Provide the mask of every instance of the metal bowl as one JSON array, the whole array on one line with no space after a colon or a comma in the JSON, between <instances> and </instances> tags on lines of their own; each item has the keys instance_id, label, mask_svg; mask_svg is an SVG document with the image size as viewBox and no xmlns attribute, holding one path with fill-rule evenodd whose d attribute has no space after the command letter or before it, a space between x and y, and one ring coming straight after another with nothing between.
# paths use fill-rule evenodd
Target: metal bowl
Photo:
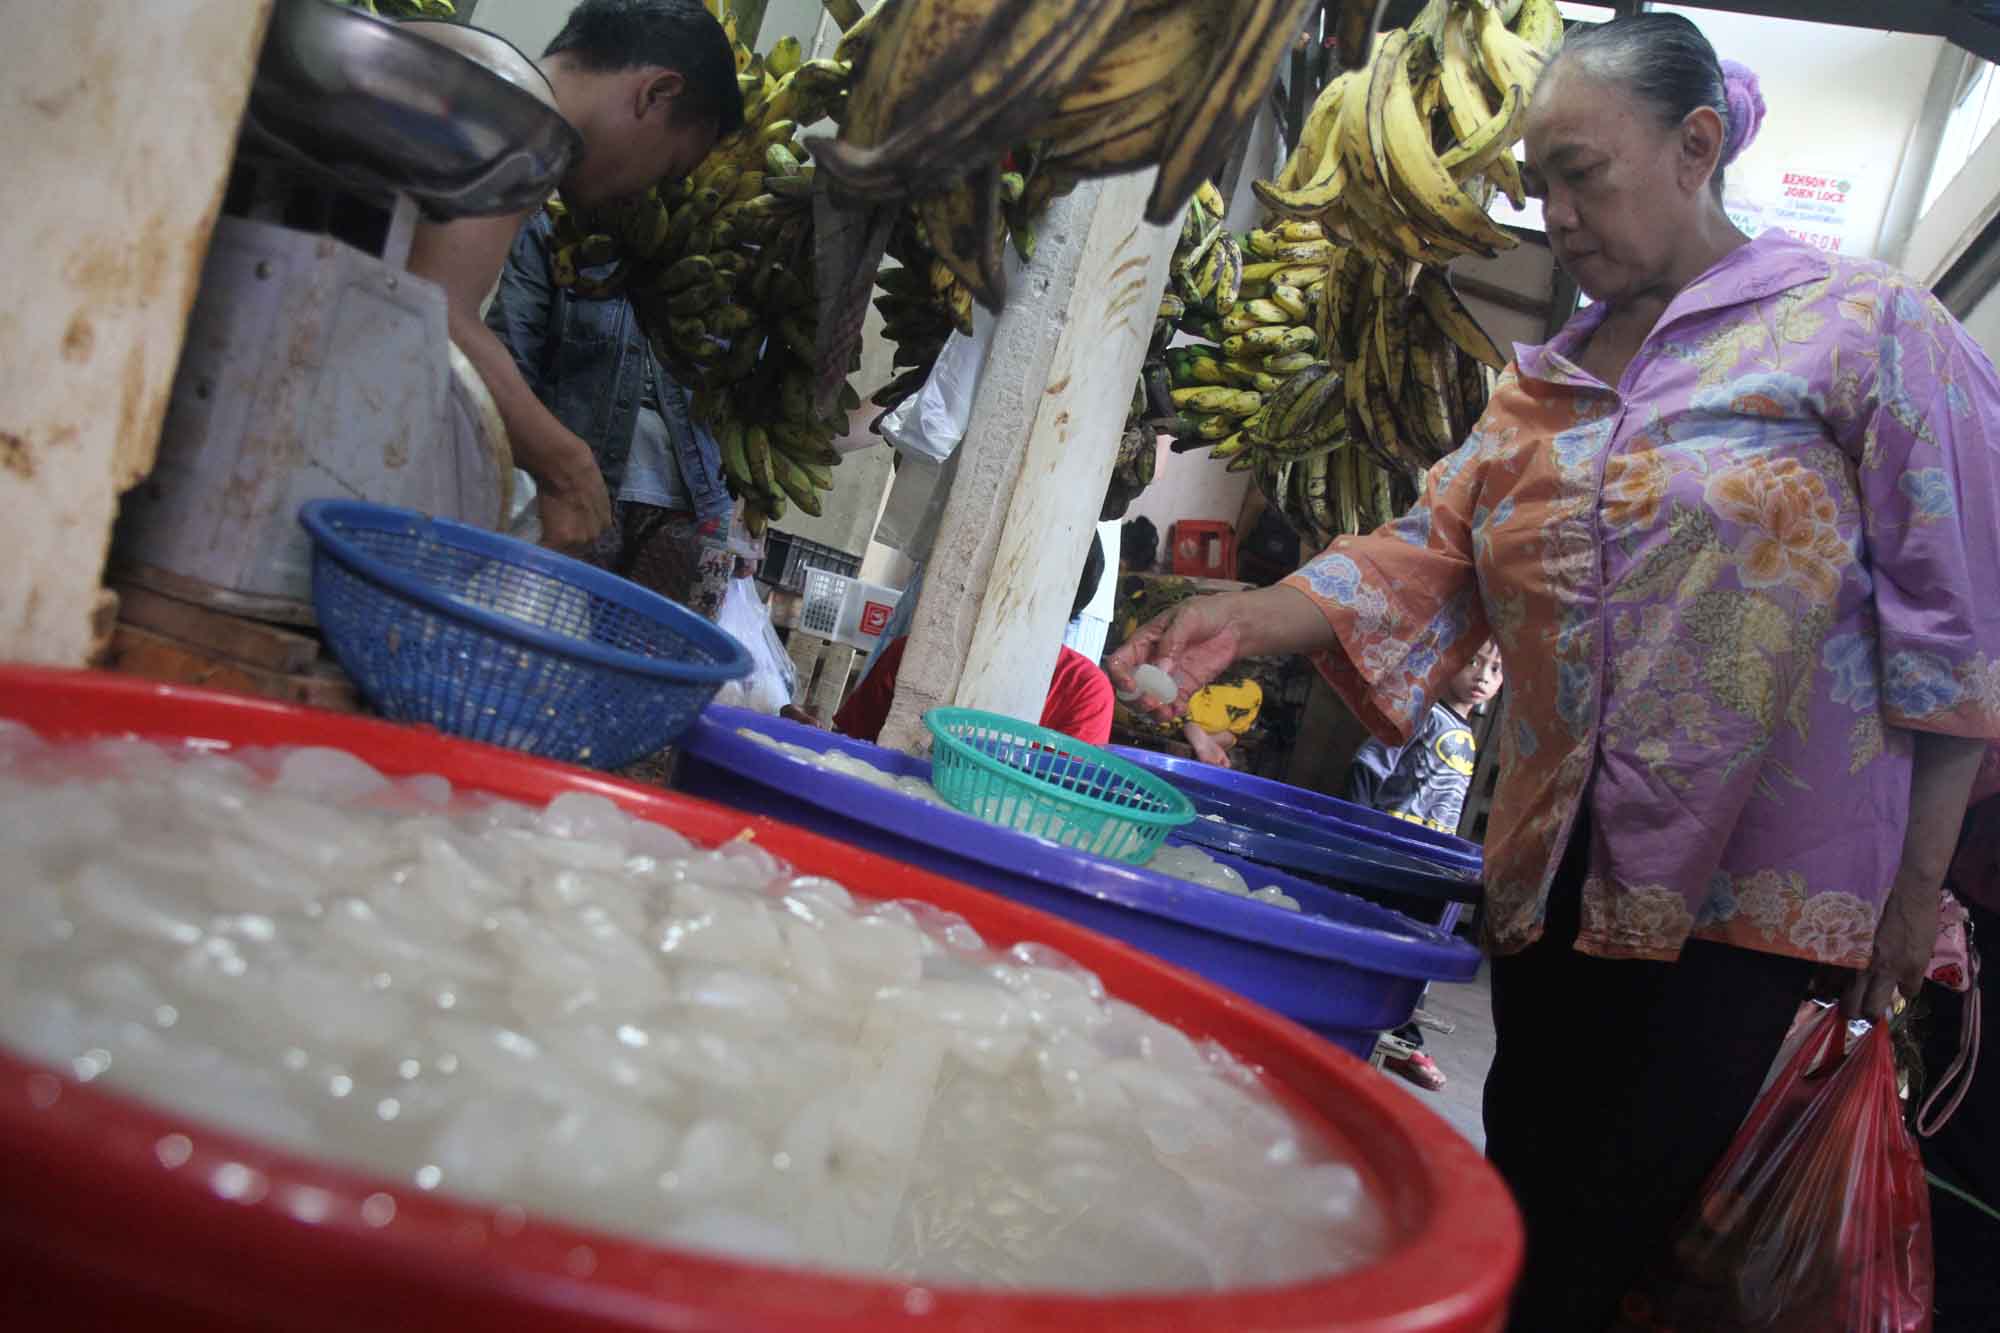
<instances>
[{"instance_id":1,"label":"metal bowl","mask_svg":"<svg viewBox=\"0 0 2000 1333\"><path fill-rule=\"evenodd\" d=\"M488 58L505 74L418 32L326 0L277 0L246 111L246 133L296 162L333 176L352 189L408 193L434 219L518 212L539 204L583 151L582 136L553 108L553 98L531 63L501 39L486 33Z\"/></svg>"}]
</instances>

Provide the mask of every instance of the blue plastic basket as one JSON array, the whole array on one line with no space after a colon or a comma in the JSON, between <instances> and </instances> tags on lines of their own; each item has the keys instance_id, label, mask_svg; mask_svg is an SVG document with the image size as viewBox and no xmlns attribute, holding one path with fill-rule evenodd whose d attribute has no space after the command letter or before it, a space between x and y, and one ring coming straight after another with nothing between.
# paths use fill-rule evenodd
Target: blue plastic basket
<instances>
[{"instance_id":1,"label":"blue plastic basket","mask_svg":"<svg viewBox=\"0 0 2000 1333\"><path fill-rule=\"evenodd\" d=\"M614 770L678 739L724 682L745 677L753 667L747 649L707 620L627 580L513 538L403 509L356 501L318 500L304 505L299 519L314 541L313 594L319 624L336 657L373 706L386 717L559 760Z\"/></svg>"}]
</instances>

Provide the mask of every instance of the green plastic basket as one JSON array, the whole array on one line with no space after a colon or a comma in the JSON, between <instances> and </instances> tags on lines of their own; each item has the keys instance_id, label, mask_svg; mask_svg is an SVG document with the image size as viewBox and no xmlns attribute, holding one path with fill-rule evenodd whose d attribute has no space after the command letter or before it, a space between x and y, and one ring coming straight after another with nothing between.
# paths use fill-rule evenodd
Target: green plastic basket
<instances>
[{"instance_id":1,"label":"green plastic basket","mask_svg":"<svg viewBox=\"0 0 2000 1333\"><path fill-rule=\"evenodd\" d=\"M1171 830L1195 818L1193 804L1173 786L1136 765L1059 732L986 711L941 707L924 715L934 737L932 782L944 800L963 813L1082 851L1136 864L1146 862Z\"/></svg>"}]
</instances>

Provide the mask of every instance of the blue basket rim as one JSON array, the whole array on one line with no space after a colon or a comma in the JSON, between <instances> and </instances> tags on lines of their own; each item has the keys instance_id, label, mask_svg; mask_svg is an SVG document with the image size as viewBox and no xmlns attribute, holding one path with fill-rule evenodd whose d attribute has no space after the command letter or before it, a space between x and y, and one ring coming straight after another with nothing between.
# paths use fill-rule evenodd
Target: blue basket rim
<instances>
[{"instance_id":1,"label":"blue basket rim","mask_svg":"<svg viewBox=\"0 0 2000 1333\"><path fill-rule=\"evenodd\" d=\"M909 821L952 820L933 833L931 840L954 855L1017 872L1040 883L1091 896L1144 915L1174 919L1183 904L1194 904L1207 920L1195 923L1231 939L1321 961L1349 962L1340 944L1369 936L1381 951L1368 970L1406 977L1466 981L1476 975L1481 956L1477 948L1404 913L1340 889L1310 884L1306 887L1348 898L1392 921L1393 926L1370 927L1309 912L1301 914L1161 874L1141 866L1068 847L915 798L766 747L736 734L742 728L818 751L877 751L864 757L895 772L932 766L907 754L747 710L712 704L698 717L683 740L684 759L714 765L771 789L776 787L765 765L777 758L803 769L798 784L782 784L800 801L901 837L915 836ZM1021 838L1030 854L1024 864L1006 840ZM1283 884L1297 878L1278 870L1269 882Z\"/></svg>"},{"instance_id":2,"label":"blue basket rim","mask_svg":"<svg viewBox=\"0 0 2000 1333\"><path fill-rule=\"evenodd\" d=\"M995 774L1028 784L1032 788L1051 788L1046 781L985 754L945 728L958 721L1018 732L1028 742L1045 742L1073 756L1096 762L1144 792L1164 800L1170 808L1154 812L1118 806L1101 812L1108 818L1121 818L1152 828L1176 829L1197 818L1193 802L1173 784L1116 755L1061 732L990 711L958 707L938 707L926 712L923 720L937 742L951 754ZM1055 800L1084 799L1107 805L1083 794L1053 788L1046 795Z\"/></svg>"},{"instance_id":3,"label":"blue basket rim","mask_svg":"<svg viewBox=\"0 0 2000 1333\"><path fill-rule=\"evenodd\" d=\"M747 677L754 666L746 646L711 622L660 594L585 563L517 539L460 522L394 506L355 500L319 499L304 503L297 517L320 551L350 568L441 615L558 656L580 660L614 670L668 680L678 684L720 684ZM407 523L428 529L462 549L522 564L637 612L667 621L679 632L728 658L725 663L709 664L650 657L579 638L551 633L516 619L461 602L350 544L333 524L357 519L378 530Z\"/></svg>"}]
</instances>

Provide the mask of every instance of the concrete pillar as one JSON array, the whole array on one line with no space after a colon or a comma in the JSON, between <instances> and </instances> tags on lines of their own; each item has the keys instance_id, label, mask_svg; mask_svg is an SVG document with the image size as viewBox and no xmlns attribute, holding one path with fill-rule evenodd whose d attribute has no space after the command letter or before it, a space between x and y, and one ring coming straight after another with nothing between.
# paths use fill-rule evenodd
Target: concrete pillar
<instances>
[{"instance_id":1,"label":"concrete pillar","mask_svg":"<svg viewBox=\"0 0 2000 1333\"><path fill-rule=\"evenodd\" d=\"M1151 172L1086 184L1052 206L1039 228L1036 259L1013 288L997 329L926 575L883 744L922 754L929 745L921 714L945 703L986 709L1033 721L1039 717L1168 270L1178 227L1152 227L1141 222Z\"/></svg>"},{"instance_id":2,"label":"concrete pillar","mask_svg":"<svg viewBox=\"0 0 2000 1333\"><path fill-rule=\"evenodd\" d=\"M160 0L142 5L47 4L32 0L0 0L0 88L0 154L14 183L0 249L9 289L0 322L0 514L7 519L7 558L0 560L0 658L82 666L111 606L99 583L119 494L149 471L267 16L269 0Z\"/></svg>"}]
</instances>

